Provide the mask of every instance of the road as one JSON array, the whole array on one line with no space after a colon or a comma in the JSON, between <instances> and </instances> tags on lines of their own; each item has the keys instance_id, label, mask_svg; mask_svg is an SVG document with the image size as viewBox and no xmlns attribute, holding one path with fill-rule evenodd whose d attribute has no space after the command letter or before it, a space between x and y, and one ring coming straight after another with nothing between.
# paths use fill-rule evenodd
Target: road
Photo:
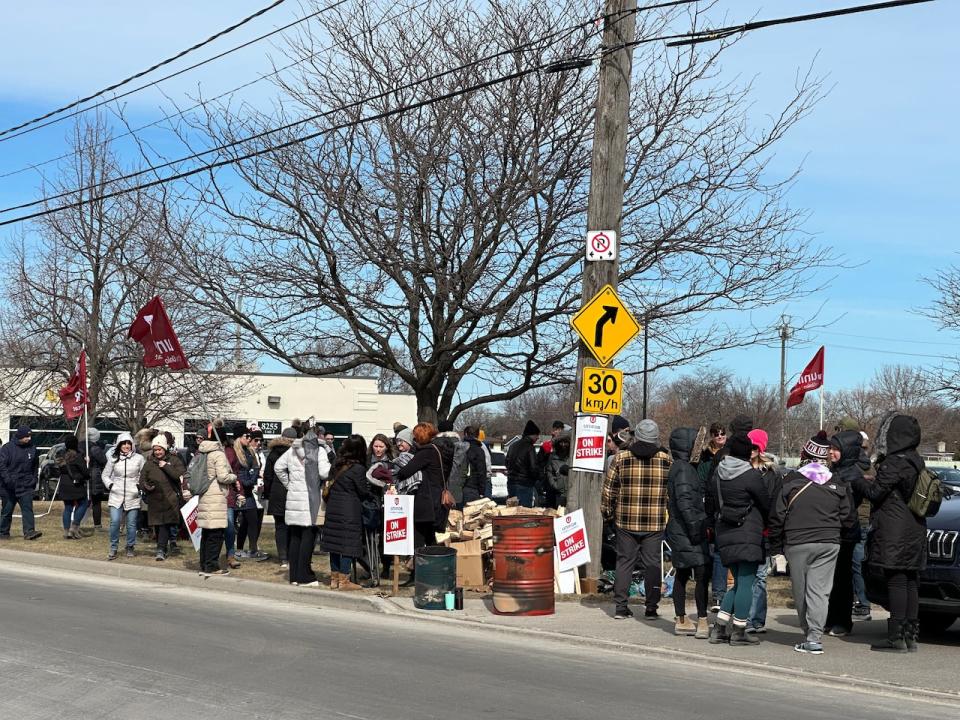
<instances>
[{"instance_id":1,"label":"road","mask_svg":"<svg viewBox=\"0 0 960 720\"><path fill-rule=\"evenodd\" d=\"M805 681L788 681L737 671L723 671L614 651L582 649L550 640L515 639L500 633L413 621L407 618L319 609L179 587L0 565L0 717L28 720L64 717L73 720L183 718L246 720L255 718L368 719L465 719L493 717L502 720L649 718L677 720L767 718L798 720L831 717L888 720L957 718L957 707L818 687Z\"/></svg>"}]
</instances>

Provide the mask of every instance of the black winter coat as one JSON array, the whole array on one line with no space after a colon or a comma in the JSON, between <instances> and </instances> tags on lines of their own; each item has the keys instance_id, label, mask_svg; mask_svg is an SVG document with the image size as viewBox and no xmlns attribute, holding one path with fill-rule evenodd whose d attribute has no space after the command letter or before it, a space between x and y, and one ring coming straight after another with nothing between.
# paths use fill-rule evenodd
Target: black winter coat
<instances>
[{"instance_id":1,"label":"black winter coat","mask_svg":"<svg viewBox=\"0 0 960 720\"><path fill-rule=\"evenodd\" d=\"M88 471L84 456L73 450L67 450L64 454L62 464L58 463L60 474L60 481L58 494L60 499L69 502L87 499L87 491Z\"/></svg>"},{"instance_id":2,"label":"black winter coat","mask_svg":"<svg viewBox=\"0 0 960 720\"><path fill-rule=\"evenodd\" d=\"M856 516L850 510L847 488L832 477L823 485L811 481L799 471L792 471L785 476L770 512L770 546L772 554L782 554L785 547L811 543L839 544L843 531L856 521Z\"/></svg>"},{"instance_id":3,"label":"black winter coat","mask_svg":"<svg viewBox=\"0 0 960 720\"><path fill-rule=\"evenodd\" d=\"M764 560L763 531L768 517L770 500L769 489L760 471L752 467L745 461L727 455L720 462L714 474L714 480L706 488L709 500L708 510L715 510L715 523L716 543L723 565L729 567L734 564L744 562L760 563ZM719 517L720 507L720 498L718 494L718 484L724 505L745 512L744 523L738 526L725 522Z\"/></svg>"},{"instance_id":4,"label":"black winter coat","mask_svg":"<svg viewBox=\"0 0 960 720\"><path fill-rule=\"evenodd\" d=\"M321 544L324 551L355 558L363 556L363 533L362 502L373 498L369 483L366 477L366 469L363 464L354 463L337 475L330 489L326 507L326 512Z\"/></svg>"},{"instance_id":5,"label":"black winter coat","mask_svg":"<svg viewBox=\"0 0 960 720\"><path fill-rule=\"evenodd\" d=\"M276 462L292 445L293 439L280 437L271 440L268 446L269 451L266 458L264 468L262 497L268 501L267 507L269 514L275 518L284 519L287 491L283 483L277 480L275 469Z\"/></svg>"},{"instance_id":6,"label":"black winter coat","mask_svg":"<svg viewBox=\"0 0 960 720\"><path fill-rule=\"evenodd\" d=\"M534 487L538 485L541 478L541 467L538 462L536 449L532 440L525 435L515 442L508 451L505 462L508 481L526 487Z\"/></svg>"},{"instance_id":7,"label":"black winter coat","mask_svg":"<svg viewBox=\"0 0 960 720\"><path fill-rule=\"evenodd\" d=\"M926 537L926 519L915 516L906 505L924 465L916 449L920 441L920 428L915 418L898 414L890 421L886 434L886 454L877 464L876 479L871 483L862 478L854 481L854 486L872 503L871 524L872 528L867 539L867 562L874 567L898 570L923 570L926 565L927 552Z\"/></svg>"},{"instance_id":8,"label":"black winter coat","mask_svg":"<svg viewBox=\"0 0 960 720\"><path fill-rule=\"evenodd\" d=\"M90 495L92 499L99 497L101 501L106 499L109 494L109 492L103 484L102 473L107 464L107 459L103 444L99 442L89 444L89 479ZM80 455L86 455L85 442L79 443Z\"/></svg>"},{"instance_id":9,"label":"black winter coat","mask_svg":"<svg viewBox=\"0 0 960 720\"><path fill-rule=\"evenodd\" d=\"M854 482L863 480L863 472L860 464L863 451L862 444L862 437L858 431L843 431L836 434L833 439L839 446L841 454L840 460L832 467L832 479L843 486L846 492L850 508L850 518L845 519L843 532L841 538L842 542L860 543L861 537L859 523L857 519L857 509L863 500L863 495L854 488Z\"/></svg>"},{"instance_id":10,"label":"black winter coat","mask_svg":"<svg viewBox=\"0 0 960 720\"><path fill-rule=\"evenodd\" d=\"M443 518L444 514L441 502L445 481L441 469L441 457L443 470L451 467L453 460L453 448L451 444L442 442L438 445L432 442L422 446L417 446L414 450L414 457L396 473L399 480L405 480L418 471L422 471L423 479L416 491L414 505L414 521L437 523Z\"/></svg>"},{"instance_id":11,"label":"black winter coat","mask_svg":"<svg viewBox=\"0 0 960 720\"><path fill-rule=\"evenodd\" d=\"M468 488L472 489L482 496L484 493L488 477L485 454L479 440L471 438L466 441L470 444L466 456L467 474L464 480L464 488Z\"/></svg>"},{"instance_id":12,"label":"black winter coat","mask_svg":"<svg viewBox=\"0 0 960 720\"><path fill-rule=\"evenodd\" d=\"M0 478L7 492L18 497L32 492L36 489L38 481L39 453L32 441L26 446L12 439L0 448Z\"/></svg>"},{"instance_id":13,"label":"black winter coat","mask_svg":"<svg viewBox=\"0 0 960 720\"><path fill-rule=\"evenodd\" d=\"M670 546L673 566L677 568L689 568L705 565L711 559L707 539L707 516L704 505L705 487L696 468L689 462L698 431L693 428L678 428L671 433L669 444L673 460L667 480L668 504L668 520L666 528L666 539Z\"/></svg>"}]
</instances>

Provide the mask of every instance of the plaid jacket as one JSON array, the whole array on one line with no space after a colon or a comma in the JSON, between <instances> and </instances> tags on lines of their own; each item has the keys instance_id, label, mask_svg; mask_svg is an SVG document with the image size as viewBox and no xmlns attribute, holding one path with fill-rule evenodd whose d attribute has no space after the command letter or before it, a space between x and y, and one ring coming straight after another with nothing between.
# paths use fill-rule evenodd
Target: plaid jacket
<instances>
[{"instance_id":1,"label":"plaid jacket","mask_svg":"<svg viewBox=\"0 0 960 720\"><path fill-rule=\"evenodd\" d=\"M632 532L659 532L664 530L666 523L667 497L667 480L672 460L668 453L661 449L649 458L638 458L628 449L619 452L615 457L606 474L602 492L602 513L604 518L613 520L620 528Z\"/></svg>"}]
</instances>

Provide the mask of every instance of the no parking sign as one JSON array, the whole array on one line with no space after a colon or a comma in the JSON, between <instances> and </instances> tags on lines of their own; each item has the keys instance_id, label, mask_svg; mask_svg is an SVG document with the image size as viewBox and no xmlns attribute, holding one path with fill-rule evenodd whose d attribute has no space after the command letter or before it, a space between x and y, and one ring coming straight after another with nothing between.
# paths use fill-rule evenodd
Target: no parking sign
<instances>
[{"instance_id":1,"label":"no parking sign","mask_svg":"<svg viewBox=\"0 0 960 720\"><path fill-rule=\"evenodd\" d=\"M617 256L616 247L616 231L604 230L602 231L592 231L587 233L587 240L586 244L585 257L587 261L615 260Z\"/></svg>"}]
</instances>

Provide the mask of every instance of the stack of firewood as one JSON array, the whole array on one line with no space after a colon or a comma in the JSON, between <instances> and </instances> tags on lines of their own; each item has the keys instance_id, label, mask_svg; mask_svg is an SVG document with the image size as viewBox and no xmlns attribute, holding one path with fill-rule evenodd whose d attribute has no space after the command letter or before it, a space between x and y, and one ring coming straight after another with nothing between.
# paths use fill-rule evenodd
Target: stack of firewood
<instances>
[{"instance_id":1,"label":"stack of firewood","mask_svg":"<svg viewBox=\"0 0 960 720\"><path fill-rule=\"evenodd\" d=\"M484 551L493 547L493 518L497 516L507 516L527 514L555 516L557 511L547 508L526 508L510 502L511 498L506 506L499 506L492 500L484 498L466 504L463 511L449 510L446 532L437 534L437 544L445 544L449 542L463 542L473 540L482 540Z\"/></svg>"}]
</instances>

